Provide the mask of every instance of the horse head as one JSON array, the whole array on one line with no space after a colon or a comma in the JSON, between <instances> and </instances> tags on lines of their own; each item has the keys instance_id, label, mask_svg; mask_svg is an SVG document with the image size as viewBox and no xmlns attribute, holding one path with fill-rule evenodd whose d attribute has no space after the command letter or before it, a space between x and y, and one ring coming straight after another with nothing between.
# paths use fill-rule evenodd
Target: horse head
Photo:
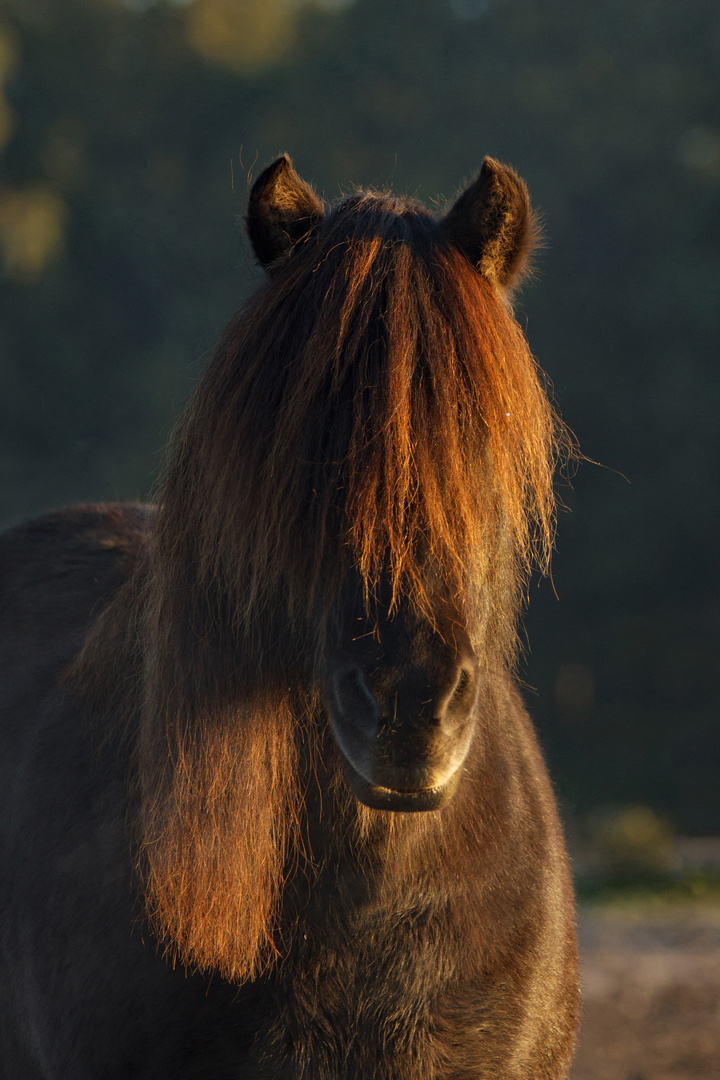
<instances>
[{"instance_id":1,"label":"horse head","mask_svg":"<svg viewBox=\"0 0 720 1080\"><path fill-rule=\"evenodd\" d=\"M455 793L474 733L480 680L477 615L469 628L461 571L452 581L425 588L427 547L419 537L423 524L411 519L418 506L444 502L443 479L469 447L460 447L446 469L435 433L422 433L421 394L435 391L419 388L408 401L396 400L397 411L421 406L417 417L409 417L407 441L414 444L402 459L395 442L377 471L404 493L409 509L382 552L383 567L369 587L366 556L364 573L362 544L381 546L386 523L375 520L355 547L353 566L343 576L333 617L324 632L321 669L322 693L348 781L357 799L372 808L400 811L438 810ZM284 155L261 174L251 190L246 225L256 256L278 289L304 259L318 277L341 251L368 248L380 238L391 253L358 308L364 308L371 331L353 357L348 389L338 394L335 414L316 421L337 439L334 447L312 442L309 457L338 460L327 520L347 515L347 490L372 474L365 459L369 445L384 438L378 408L365 404L403 348L378 346L391 322L393 259L401 261L403 248L431 267L438 247L459 252L473 265L465 271L486 283L503 304L523 273L535 234L525 186L509 168L487 158L478 178L439 222L409 200L352 196L329 213ZM404 378L411 382L427 364L429 380L441 385L442 344L431 340L433 314L426 312L411 347L415 354ZM436 475L424 493L411 477L424 450ZM353 426L342 419L349 399L355 418L365 408L360 439L335 436ZM413 285L404 287L408 308L397 321L412 322ZM441 510L448 533L454 530L451 495ZM496 541L487 526L493 511L485 514L485 556ZM337 274L317 301L321 305L338 289ZM403 581L402 558L411 563L415 581ZM366 517L383 514L383 507L364 506ZM472 422L463 423L468 444L473 444ZM355 287L349 271L342 285L349 293ZM341 531L336 547L353 549ZM328 490L327 473L312 490ZM381 354L374 369L368 357L375 351ZM475 410L474 424L488 424ZM354 527L364 512L352 513ZM329 350L328 367L338 363ZM386 511L390 518L397 508L388 505ZM478 512L477 500L466 516ZM476 468L480 472L481 438ZM306 546L318 547L318 536ZM365 378L355 374L365 366Z\"/></svg>"}]
</instances>

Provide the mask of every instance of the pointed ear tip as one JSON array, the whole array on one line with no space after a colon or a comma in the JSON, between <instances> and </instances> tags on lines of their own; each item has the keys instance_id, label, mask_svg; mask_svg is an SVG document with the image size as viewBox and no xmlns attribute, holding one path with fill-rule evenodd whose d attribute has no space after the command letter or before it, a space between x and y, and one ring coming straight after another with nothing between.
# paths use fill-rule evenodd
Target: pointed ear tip
<instances>
[{"instance_id":1,"label":"pointed ear tip","mask_svg":"<svg viewBox=\"0 0 720 1080\"><path fill-rule=\"evenodd\" d=\"M281 177L289 174L293 172L292 160L287 153L281 155L261 171L255 180L252 185L251 191L258 192Z\"/></svg>"},{"instance_id":2,"label":"pointed ear tip","mask_svg":"<svg viewBox=\"0 0 720 1080\"><path fill-rule=\"evenodd\" d=\"M293 171L292 161L289 155L285 153L281 155L265 168L260 175L270 179Z\"/></svg>"},{"instance_id":3,"label":"pointed ear tip","mask_svg":"<svg viewBox=\"0 0 720 1080\"><path fill-rule=\"evenodd\" d=\"M486 156L483 161L480 173L481 177L487 178L492 176L498 178L502 177L523 187L526 187L525 183L513 167L497 159Z\"/></svg>"},{"instance_id":4,"label":"pointed ear tip","mask_svg":"<svg viewBox=\"0 0 720 1080\"><path fill-rule=\"evenodd\" d=\"M498 159L490 156L485 156L480 171L480 177L487 179L491 177L500 177L507 174L516 175L513 169Z\"/></svg>"}]
</instances>

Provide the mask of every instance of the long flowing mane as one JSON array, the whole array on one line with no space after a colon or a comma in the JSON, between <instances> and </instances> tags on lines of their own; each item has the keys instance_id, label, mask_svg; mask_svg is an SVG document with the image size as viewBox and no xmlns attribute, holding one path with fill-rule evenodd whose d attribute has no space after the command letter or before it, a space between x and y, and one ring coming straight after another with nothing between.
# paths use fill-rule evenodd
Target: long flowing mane
<instances>
[{"instance_id":1,"label":"long flowing mane","mask_svg":"<svg viewBox=\"0 0 720 1080\"><path fill-rule=\"evenodd\" d=\"M454 595L465 594L469 582L484 590L500 527L508 532L506 585L523 577L535 545L544 561L552 535L552 475L555 420L525 340L509 311L422 207L392 197L364 194L345 199L328 219L320 235L306 242L281 275L272 279L232 321L188 410L159 500L163 509L156 533L166 566L170 546L184 564L191 558L200 590L217 589L228 598L242 635L253 635L260 613L287 607L298 618L315 609L319 596L354 564L370 592L383 569L389 569L394 593L415 596L421 605L428 603L424 573L430 559ZM500 624L509 605L506 595L498 596L494 616Z\"/></svg>"},{"instance_id":2,"label":"long flowing mane","mask_svg":"<svg viewBox=\"0 0 720 1080\"><path fill-rule=\"evenodd\" d=\"M402 596L427 612L438 590L462 603L476 648L492 665L512 663L520 597L533 558L546 562L553 533L552 477L560 429L528 347L508 305L421 205L386 195L361 192L343 200L306 237L229 324L179 426L159 490L156 524L133 578L96 624L71 676L93 710L111 704L137 734L137 785L134 827L149 919L162 940L182 961L241 981L267 965L276 951L277 900L303 807L297 760L301 744L317 742L319 721L308 657L320 649L328 615L350 570L358 576L370 608L381 578L389 582L393 604Z\"/></svg>"}]
</instances>

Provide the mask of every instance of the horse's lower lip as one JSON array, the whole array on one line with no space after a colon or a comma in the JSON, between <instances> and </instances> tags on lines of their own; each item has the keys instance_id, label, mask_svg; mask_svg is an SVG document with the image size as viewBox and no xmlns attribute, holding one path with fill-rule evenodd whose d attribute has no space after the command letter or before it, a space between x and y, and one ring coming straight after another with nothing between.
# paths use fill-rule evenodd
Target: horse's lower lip
<instances>
[{"instance_id":1,"label":"horse's lower lip","mask_svg":"<svg viewBox=\"0 0 720 1080\"><path fill-rule=\"evenodd\" d=\"M342 757L347 779L353 793L360 802L372 809L387 810L395 812L425 812L439 809L449 802L456 790L460 777L461 770L457 770L448 780L437 786L421 789L390 788L379 784L374 784L364 778L347 759L343 753Z\"/></svg>"}]
</instances>

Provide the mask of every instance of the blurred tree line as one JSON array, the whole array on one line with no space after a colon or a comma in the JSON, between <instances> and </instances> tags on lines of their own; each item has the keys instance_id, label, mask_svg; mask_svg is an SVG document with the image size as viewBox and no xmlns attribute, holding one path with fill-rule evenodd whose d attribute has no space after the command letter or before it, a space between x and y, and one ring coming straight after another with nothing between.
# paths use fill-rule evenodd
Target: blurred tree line
<instances>
[{"instance_id":1,"label":"blurred tree line","mask_svg":"<svg viewBox=\"0 0 720 1080\"><path fill-rule=\"evenodd\" d=\"M562 497L572 514L561 516L553 579L531 589L527 692L566 805L581 817L599 805L646 803L691 833L720 830L718 475L720 256L720 8L715 0L596 0L234 0L0 0L0 387L0 472L4 521L74 500L147 496L166 435L226 318L260 278L236 229L252 174L283 150L292 153L301 172L330 198L351 183L395 187L442 206L489 152L519 169L543 213L548 239L539 282L522 297L519 316L588 459Z\"/></svg>"}]
</instances>

